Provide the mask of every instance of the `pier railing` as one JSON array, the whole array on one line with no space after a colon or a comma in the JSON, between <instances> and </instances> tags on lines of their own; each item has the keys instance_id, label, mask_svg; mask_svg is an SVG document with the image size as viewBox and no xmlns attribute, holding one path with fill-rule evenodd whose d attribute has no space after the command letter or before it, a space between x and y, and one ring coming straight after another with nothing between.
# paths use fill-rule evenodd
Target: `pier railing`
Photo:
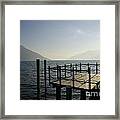
<instances>
[{"instance_id":1,"label":"pier railing","mask_svg":"<svg viewBox=\"0 0 120 120\"><path fill-rule=\"evenodd\" d=\"M47 63L45 59L43 62L43 76L45 88L44 92L45 98L46 100L47 98L47 83L49 83L50 88L51 86L56 88L56 99L59 100L61 99L61 88L65 87L66 89L66 98L67 100L72 99L72 89L76 89L80 90L81 98L79 99L86 99L86 91L92 93L90 92L96 91L94 92L99 92L100 90L100 82L99 78L97 78L100 73L100 64L96 63L87 63L69 64L59 65L53 66L47 65ZM40 70L40 60L38 59L36 60L37 72L37 98L40 99ZM92 98L94 99L99 99L99 96L95 97ZM85 84L88 87L84 87Z\"/></svg>"}]
</instances>

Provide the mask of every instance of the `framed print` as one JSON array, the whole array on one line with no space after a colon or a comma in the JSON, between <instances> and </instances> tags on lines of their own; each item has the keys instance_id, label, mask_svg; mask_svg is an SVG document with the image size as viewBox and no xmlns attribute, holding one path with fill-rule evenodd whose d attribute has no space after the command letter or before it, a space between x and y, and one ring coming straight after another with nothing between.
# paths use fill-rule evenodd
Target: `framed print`
<instances>
[{"instance_id":1,"label":"framed print","mask_svg":"<svg viewBox=\"0 0 120 120\"><path fill-rule=\"evenodd\" d=\"M1 18L2 22L1 27L1 54L2 52L1 59L1 118L6 119L79 119L119 119L119 59L119 1L82 1L77 1L8 1L1 2Z\"/></svg>"}]
</instances>

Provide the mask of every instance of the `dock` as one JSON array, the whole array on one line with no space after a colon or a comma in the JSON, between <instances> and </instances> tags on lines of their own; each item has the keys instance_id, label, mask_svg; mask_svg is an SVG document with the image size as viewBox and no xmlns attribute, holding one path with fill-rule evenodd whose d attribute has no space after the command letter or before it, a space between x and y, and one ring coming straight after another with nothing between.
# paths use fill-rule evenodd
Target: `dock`
<instances>
[{"instance_id":1,"label":"dock","mask_svg":"<svg viewBox=\"0 0 120 120\"><path fill-rule=\"evenodd\" d=\"M100 64L96 63L91 63L84 64L86 63L70 64L61 65L51 66L47 66L46 60L44 60L43 63L43 76L45 88L44 93L45 91L45 99L47 99L47 83L49 83L49 86L55 88L56 88L56 100L61 100L61 89L64 88L66 89L66 100L72 100L72 94L74 90L79 90L80 92L80 99L83 100L89 99L90 100L99 100L100 98ZM40 60L38 59L36 60L37 72L37 97L39 100L40 92L40 83L39 85L40 79L40 70L39 72L40 64L39 65Z\"/></svg>"}]
</instances>

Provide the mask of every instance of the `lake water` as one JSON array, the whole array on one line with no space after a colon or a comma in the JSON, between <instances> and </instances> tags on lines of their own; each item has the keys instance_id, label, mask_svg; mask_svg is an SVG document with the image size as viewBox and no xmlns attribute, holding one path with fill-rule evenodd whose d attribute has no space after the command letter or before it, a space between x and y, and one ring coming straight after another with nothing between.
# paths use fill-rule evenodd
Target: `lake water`
<instances>
[{"instance_id":1,"label":"lake water","mask_svg":"<svg viewBox=\"0 0 120 120\"><path fill-rule=\"evenodd\" d=\"M36 70L36 62L34 61L21 61L20 64L20 99L23 100L35 100L37 96L37 87ZM68 64L77 64L81 62L82 64L85 63L100 63L100 61L98 60L62 60L58 61L59 60L55 61L47 61L47 66L52 66ZM48 81L47 83L47 99L53 100L57 97L55 97L56 92L55 91L55 87L54 89L51 85L50 87ZM40 74L40 99L44 99L44 82L43 75L44 74ZM81 99L78 97L80 97L79 93L81 92L78 91L72 91L74 92L73 99ZM62 98L64 101L65 97L65 88L62 88ZM43 61L41 61L40 64L40 72L42 73L43 67Z\"/></svg>"}]
</instances>

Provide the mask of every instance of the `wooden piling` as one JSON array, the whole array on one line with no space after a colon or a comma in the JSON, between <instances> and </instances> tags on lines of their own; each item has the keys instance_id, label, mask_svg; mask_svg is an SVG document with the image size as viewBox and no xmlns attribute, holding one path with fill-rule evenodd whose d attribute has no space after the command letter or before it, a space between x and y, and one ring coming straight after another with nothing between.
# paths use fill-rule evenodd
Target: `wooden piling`
<instances>
[{"instance_id":1,"label":"wooden piling","mask_svg":"<svg viewBox=\"0 0 120 120\"><path fill-rule=\"evenodd\" d=\"M61 85L61 66L58 66L57 64L57 80L59 80L59 84Z\"/></svg>"},{"instance_id":2,"label":"wooden piling","mask_svg":"<svg viewBox=\"0 0 120 120\"><path fill-rule=\"evenodd\" d=\"M80 64L80 74L81 72L81 62Z\"/></svg>"},{"instance_id":3,"label":"wooden piling","mask_svg":"<svg viewBox=\"0 0 120 120\"><path fill-rule=\"evenodd\" d=\"M73 89L74 87L74 65L73 68L73 72L72 76L73 84Z\"/></svg>"},{"instance_id":4,"label":"wooden piling","mask_svg":"<svg viewBox=\"0 0 120 120\"><path fill-rule=\"evenodd\" d=\"M70 71L70 75L72 76L72 66L74 65L70 64L70 69L69 67Z\"/></svg>"},{"instance_id":5,"label":"wooden piling","mask_svg":"<svg viewBox=\"0 0 120 120\"><path fill-rule=\"evenodd\" d=\"M50 70L50 66L48 66L48 71L49 83L50 86L50 78L51 80L50 73L51 75Z\"/></svg>"},{"instance_id":6,"label":"wooden piling","mask_svg":"<svg viewBox=\"0 0 120 120\"><path fill-rule=\"evenodd\" d=\"M56 100L61 100L61 86L60 85L56 85Z\"/></svg>"},{"instance_id":7,"label":"wooden piling","mask_svg":"<svg viewBox=\"0 0 120 120\"><path fill-rule=\"evenodd\" d=\"M61 87L61 66L59 66L59 81Z\"/></svg>"},{"instance_id":8,"label":"wooden piling","mask_svg":"<svg viewBox=\"0 0 120 120\"><path fill-rule=\"evenodd\" d=\"M67 88L66 86L66 100L71 100L72 98L72 88L68 86Z\"/></svg>"},{"instance_id":9,"label":"wooden piling","mask_svg":"<svg viewBox=\"0 0 120 120\"><path fill-rule=\"evenodd\" d=\"M91 73L90 75L91 71L89 66L88 68L89 80L89 90L91 90Z\"/></svg>"},{"instance_id":10,"label":"wooden piling","mask_svg":"<svg viewBox=\"0 0 120 120\"><path fill-rule=\"evenodd\" d=\"M40 60L38 59L36 59L36 63L37 71L37 97L38 101L40 98L40 77L39 73L40 65Z\"/></svg>"},{"instance_id":11,"label":"wooden piling","mask_svg":"<svg viewBox=\"0 0 120 120\"><path fill-rule=\"evenodd\" d=\"M89 62L87 65L89 69Z\"/></svg>"},{"instance_id":12,"label":"wooden piling","mask_svg":"<svg viewBox=\"0 0 120 120\"><path fill-rule=\"evenodd\" d=\"M46 74L46 60L44 60L44 77L45 89L45 100L46 98L47 88L47 84L46 81L47 83Z\"/></svg>"},{"instance_id":13,"label":"wooden piling","mask_svg":"<svg viewBox=\"0 0 120 120\"><path fill-rule=\"evenodd\" d=\"M96 74L98 74L98 65L96 61Z\"/></svg>"},{"instance_id":14,"label":"wooden piling","mask_svg":"<svg viewBox=\"0 0 120 120\"><path fill-rule=\"evenodd\" d=\"M100 84L100 80L96 85L96 89L101 89L99 88Z\"/></svg>"},{"instance_id":15,"label":"wooden piling","mask_svg":"<svg viewBox=\"0 0 120 120\"><path fill-rule=\"evenodd\" d=\"M81 94L79 95L81 95L80 99L82 100L86 100L86 91L83 89L81 89Z\"/></svg>"},{"instance_id":16,"label":"wooden piling","mask_svg":"<svg viewBox=\"0 0 120 120\"><path fill-rule=\"evenodd\" d=\"M66 77L66 63L64 66L64 71L65 69L64 74L65 79Z\"/></svg>"},{"instance_id":17,"label":"wooden piling","mask_svg":"<svg viewBox=\"0 0 120 120\"><path fill-rule=\"evenodd\" d=\"M75 69L77 75L77 64L75 64L75 67L76 71Z\"/></svg>"},{"instance_id":18,"label":"wooden piling","mask_svg":"<svg viewBox=\"0 0 120 120\"><path fill-rule=\"evenodd\" d=\"M59 80L59 66L57 64L57 80Z\"/></svg>"}]
</instances>

